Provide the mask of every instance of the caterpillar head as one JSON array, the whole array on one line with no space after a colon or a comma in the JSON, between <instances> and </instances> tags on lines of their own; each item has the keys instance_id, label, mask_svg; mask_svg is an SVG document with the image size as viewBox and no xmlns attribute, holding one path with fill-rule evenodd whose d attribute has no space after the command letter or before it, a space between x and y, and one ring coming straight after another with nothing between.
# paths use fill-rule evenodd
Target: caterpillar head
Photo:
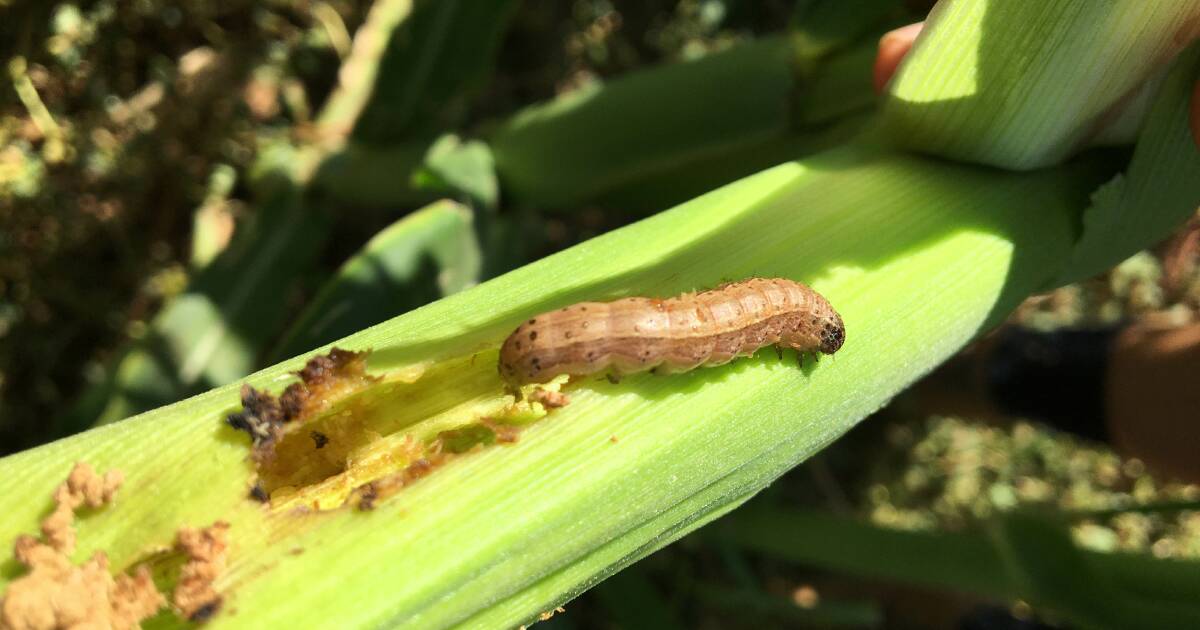
<instances>
[{"instance_id":1,"label":"caterpillar head","mask_svg":"<svg viewBox=\"0 0 1200 630\"><path fill-rule=\"evenodd\" d=\"M820 352L831 355L838 351L844 343L845 337L845 327L839 315L835 311L831 317L827 318L821 327L819 335L820 343Z\"/></svg>"}]
</instances>

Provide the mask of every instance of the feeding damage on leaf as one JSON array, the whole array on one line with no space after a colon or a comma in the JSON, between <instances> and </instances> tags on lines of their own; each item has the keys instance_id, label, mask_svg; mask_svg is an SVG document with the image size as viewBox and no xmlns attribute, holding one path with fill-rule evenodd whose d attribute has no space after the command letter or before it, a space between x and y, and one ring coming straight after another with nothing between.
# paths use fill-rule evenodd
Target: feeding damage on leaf
<instances>
[{"instance_id":1,"label":"feeding damage on leaf","mask_svg":"<svg viewBox=\"0 0 1200 630\"><path fill-rule=\"evenodd\" d=\"M366 368L368 353L334 348L327 354L312 358L296 375L300 378L276 396L246 384L242 390L242 409L226 416L226 424L250 435L256 475L247 496L274 509L329 510L349 504L372 510L380 501L455 459L493 446L516 443L522 426L569 402L569 398L557 391L561 383L546 384L539 395L521 403L504 393L481 354L453 358L417 368L370 375Z\"/></svg>"},{"instance_id":2,"label":"feeding damage on leaf","mask_svg":"<svg viewBox=\"0 0 1200 630\"><path fill-rule=\"evenodd\" d=\"M134 628L166 607L167 601L156 582L175 583L171 601L175 614L192 622L207 621L219 611L222 598L212 585L225 572L228 524L220 522L202 530L182 526L178 533L177 550L185 559L182 567L159 576L152 575L150 564L169 565L177 553L154 554L154 562L139 562L114 576L110 570L108 554L101 549L81 565L72 564L70 557L76 549L75 511L81 507L100 508L112 502L125 477L120 471L111 470L101 477L87 463L79 462L53 494L55 509L41 522L42 540L26 535L19 536L13 546L14 557L29 572L12 581L0 597L0 628L31 630L66 628Z\"/></svg>"},{"instance_id":3,"label":"feeding damage on leaf","mask_svg":"<svg viewBox=\"0 0 1200 630\"><path fill-rule=\"evenodd\" d=\"M354 493L357 497L357 506L362 510L372 510L378 501L394 494L409 484L426 476L455 457L463 454L475 452L494 444L512 444L518 441L521 429L516 426L496 423L487 418L483 418L476 424L468 425L463 428L440 432L434 440L412 458L412 462L398 472L357 487Z\"/></svg>"},{"instance_id":4,"label":"feeding damage on leaf","mask_svg":"<svg viewBox=\"0 0 1200 630\"><path fill-rule=\"evenodd\" d=\"M301 380L288 386L278 398L245 384L241 391L242 411L229 415L226 421L233 428L247 432L252 437L255 457L259 459L270 457L274 444L281 434L285 424L302 416L317 413L330 401L351 394L379 380L365 373L365 353L356 353L334 348L326 355L314 357L297 374Z\"/></svg>"},{"instance_id":5,"label":"feeding damage on leaf","mask_svg":"<svg viewBox=\"0 0 1200 630\"><path fill-rule=\"evenodd\" d=\"M626 298L606 303L584 302L528 319L498 347L386 373L369 374L366 369L368 353L336 349L310 359L278 397L245 384L241 390L242 409L227 416L226 423L250 435L257 476L249 496L276 509L329 510L352 504L366 509L459 457L495 445L515 442L521 427L571 403L562 389L573 376L578 381L608 369L611 376L658 369L668 373L724 364L770 345L794 349L799 355L838 352L846 336L842 319L825 298L801 283L782 278L751 278L706 291L667 299Z\"/></svg>"},{"instance_id":6,"label":"feeding damage on leaf","mask_svg":"<svg viewBox=\"0 0 1200 630\"><path fill-rule=\"evenodd\" d=\"M229 524L220 521L207 528L181 528L177 534L176 549L184 554L187 558L172 596L173 603L182 616L192 622L204 621L214 616L220 609L223 600L213 587L213 581L225 571Z\"/></svg>"}]
</instances>

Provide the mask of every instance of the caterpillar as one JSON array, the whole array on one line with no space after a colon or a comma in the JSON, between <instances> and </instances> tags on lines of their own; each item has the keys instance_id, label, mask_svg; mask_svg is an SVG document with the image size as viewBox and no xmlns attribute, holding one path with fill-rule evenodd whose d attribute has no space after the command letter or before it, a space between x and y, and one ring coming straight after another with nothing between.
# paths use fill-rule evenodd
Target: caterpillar
<instances>
[{"instance_id":1,"label":"caterpillar","mask_svg":"<svg viewBox=\"0 0 1200 630\"><path fill-rule=\"evenodd\" d=\"M802 283L782 278L749 278L702 292L665 299L633 297L607 302L583 302L536 316L520 325L502 344L498 366L501 378L513 389L528 383L544 383L561 374L584 375L605 371L615 376L651 370L661 373L685 372L701 366L723 365L740 356L749 356L769 344L794 349L799 353L834 353L844 344L845 330L841 317L824 297Z\"/></svg>"}]
</instances>

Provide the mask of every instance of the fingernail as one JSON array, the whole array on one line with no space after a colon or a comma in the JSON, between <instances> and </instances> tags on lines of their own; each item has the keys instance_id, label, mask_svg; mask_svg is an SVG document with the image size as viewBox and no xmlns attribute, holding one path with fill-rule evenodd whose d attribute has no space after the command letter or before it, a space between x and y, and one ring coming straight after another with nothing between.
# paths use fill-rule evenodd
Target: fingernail
<instances>
[{"instance_id":1,"label":"fingernail","mask_svg":"<svg viewBox=\"0 0 1200 630\"><path fill-rule=\"evenodd\" d=\"M923 22L918 22L890 31L882 36L879 43L878 52L873 70L873 87L877 93L882 93L901 62L910 50L915 39L923 27Z\"/></svg>"}]
</instances>

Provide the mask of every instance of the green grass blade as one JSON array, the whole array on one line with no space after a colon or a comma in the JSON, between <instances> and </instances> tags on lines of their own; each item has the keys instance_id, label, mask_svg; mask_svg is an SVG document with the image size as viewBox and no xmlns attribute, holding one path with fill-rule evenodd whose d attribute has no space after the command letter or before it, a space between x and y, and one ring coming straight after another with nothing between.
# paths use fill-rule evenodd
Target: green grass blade
<instances>
[{"instance_id":1,"label":"green grass blade","mask_svg":"<svg viewBox=\"0 0 1200 630\"><path fill-rule=\"evenodd\" d=\"M825 62L811 71L791 96L789 122L791 130L740 146L722 147L707 154L680 155L676 164L666 160L661 168L650 169L633 179L599 193L595 200L610 206L636 212L656 211L707 192L718 186L804 155L811 155L845 142L861 132L864 125L871 118L876 102L870 79L876 44L874 37L830 54ZM693 140L699 141L708 130L698 130ZM668 120L659 124L675 124ZM563 159L577 159L574 155Z\"/></svg>"},{"instance_id":2,"label":"green grass blade","mask_svg":"<svg viewBox=\"0 0 1200 630\"><path fill-rule=\"evenodd\" d=\"M373 93L355 126L352 137L355 141L373 144L391 144L453 126L466 110L466 100L491 70L496 49L518 2L514 0L425 0L415 2L410 18L390 34L387 48L380 58Z\"/></svg>"},{"instance_id":3,"label":"green grass blade","mask_svg":"<svg viewBox=\"0 0 1200 630\"><path fill-rule=\"evenodd\" d=\"M438 192L419 188L414 180L430 148L430 143L416 141L385 147L378 147L351 142L330 153L314 170L309 189L332 200L363 206L413 206L429 203L437 199Z\"/></svg>"},{"instance_id":4,"label":"green grass blade","mask_svg":"<svg viewBox=\"0 0 1200 630\"><path fill-rule=\"evenodd\" d=\"M1097 570L1071 541L1068 531L1059 524L1031 514L1011 513L1002 516L992 524L991 534L1003 567L1019 590L1033 602L1053 609L1067 616L1083 627L1118 629L1137 627L1174 628L1182 630L1200 626L1200 606L1196 602L1184 603L1168 602L1157 596L1145 598L1121 591L1110 577Z\"/></svg>"},{"instance_id":5,"label":"green grass blade","mask_svg":"<svg viewBox=\"0 0 1200 630\"><path fill-rule=\"evenodd\" d=\"M790 132L740 147L724 149L713 154L665 168L644 179L627 182L596 197L596 202L631 212L651 213L705 193L718 186L792 160L798 156L814 154L833 147L858 135L870 117L866 112L858 115L850 115L823 128L807 132Z\"/></svg>"},{"instance_id":6,"label":"green grass blade","mask_svg":"<svg viewBox=\"0 0 1200 630\"><path fill-rule=\"evenodd\" d=\"M800 129L821 129L828 125L836 124L847 117L869 112L873 114L878 100L872 86L872 69L878 46L875 38L868 39L831 56L811 73L801 93L797 94L793 124Z\"/></svg>"},{"instance_id":7,"label":"green grass blade","mask_svg":"<svg viewBox=\"0 0 1200 630\"><path fill-rule=\"evenodd\" d=\"M478 141L462 141L454 134L447 134L429 142L417 141L387 146L377 146L364 143L350 142L329 154L315 170L309 189L329 199L361 206L412 206L431 202L440 196L451 196L470 201L478 207L493 208L498 204L499 188L490 148Z\"/></svg>"},{"instance_id":8,"label":"green grass blade","mask_svg":"<svg viewBox=\"0 0 1200 630\"><path fill-rule=\"evenodd\" d=\"M481 254L475 237L471 210L451 201L442 201L417 211L385 228L369 241L360 252L347 261L311 302L286 335L274 354L276 361L323 345L394 316L471 286L478 282L481 264Z\"/></svg>"},{"instance_id":9,"label":"green grass blade","mask_svg":"<svg viewBox=\"0 0 1200 630\"><path fill-rule=\"evenodd\" d=\"M381 0L373 4L356 34L350 54L339 71L338 85L323 108L318 119L319 126L336 137L343 138L352 132L371 99L377 84L382 57L395 48L391 46L395 35L412 16L415 0Z\"/></svg>"},{"instance_id":10,"label":"green grass blade","mask_svg":"<svg viewBox=\"0 0 1200 630\"><path fill-rule=\"evenodd\" d=\"M490 140L502 185L518 202L552 207L572 205L714 156L759 144L781 136L789 130L790 97L795 84L791 47L785 37L776 36L745 44L690 62L670 65L630 74L604 85L581 89L554 101L525 109L502 126Z\"/></svg>"},{"instance_id":11,"label":"green grass blade","mask_svg":"<svg viewBox=\"0 0 1200 630\"><path fill-rule=\"evenodd\" d=\"M476 207L495 209L499 201L499 186L495 172L493 156L489 147L481 141L463 141L455 135L445 135L433 143L425 157L422 170L416 174L416 184L421 188L462 195L471 200Z\"/></svg>"},{"instance_id":12,"label":"green grass blade","mask_svg":"<svg viewBox=\"0 0 1200 630\"><path fill-rule=\"evenodd\" d=\"M779 558L833 571L1003 599L1022 598L1052 609L1087 627L1135 627L1180 628L1195 627L1200 610L1191 595L1200 578L1200 563L1159 559L1142 555L1102 553L1077 549L1062 526L1025 514L1002 515L985 531L944 532L905 531L879 527L854 519L812 511L751 509L715 527L712 535Z\"/></svg>"},{"instance_id":13,"label":"green grass blade","mask_svg":"<svg viewBox=\"0 0 1200 630\"><path fill-rule=\"evenodd\" d=\"M815 511L747 510L713 528L713 535L774 557L843 573L981 595L1005 598L1018 597L1019 593L1000 566L1000 559L993 545L983 535L952 532L914 532L882 528L858 520Z\"/></svg>"},{"instance_id":14,"label":"green grass blade","mask_svg":"<svg viewBox=\"0 0 1200 630\"><path fill-rule=\"evenodd\" d=\"M870 80L876 40L869 35L882 19L878 6L862 14L821 3L814 12L812 29L765 37L694 61L651 68L573 92L548 103L528 107L504 123L492 136L491 143L501 184L517 203L557 208L593 201L637 211L659 210L776 164L824 149L853 136L876 103Z\"/></svg>"},{"instance_id":15,"label":"green grass blade","mask_svg":"<svg viewBox=\"0 0 1200 630\"><path fill-rule=\"evenodd\" d=\"M842 2L838 0L801 0L795 3L790 32L798 66L806 74L820 67L822 61L832 54L870 35L878 36L888 27L895 27L917 20L918 16L910 14L898 3L893 0L869 0L852 3ZM869 82L870 76L869 72L864 78Z\"/></svg>"}]
</instances>

